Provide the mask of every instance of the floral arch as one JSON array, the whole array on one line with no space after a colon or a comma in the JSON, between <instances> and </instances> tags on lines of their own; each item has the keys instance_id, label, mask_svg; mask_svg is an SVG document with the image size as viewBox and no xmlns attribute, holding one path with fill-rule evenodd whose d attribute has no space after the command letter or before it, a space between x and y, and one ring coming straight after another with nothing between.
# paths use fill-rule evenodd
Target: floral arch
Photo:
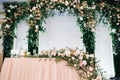
<instances>
[{"instance_id":1,"label":"floral arch","mask_svg":"<svg viewBox=\"0 0 120 80\"><path fill-rule=\"evenodd\" d=\"M25 19L29 25L30 27L28 33L29 31L28 40L28 46L29 52L31 49L31 52L35 49L37 48L38 36L38 31L45 31L45 27L41 25L45 22L45 18L47 18L50 16L54 16L54 14L53 10L59 10L59 12L60 14L65 12L66 11L70 12L68 13L77 16L77 23L80 28L80 29L83 34L83 42L86 48L86 51L90 54L94 54L95 39L94 32L96 25L95 15L96 11L102 13L101 19L104 21L104 16L110 22L111 32L113 43L113 48L115 53L120 53L120 26L119 28L120 22L120 17L119 12L120 14L120 10L119 8L102 1L90 1L82 0L81 2L78 0L73 1L65 0L67 1L59 0L60 1L54 0L49 1L51 0L45 1L47 0L37 1L32 0L29 2L6 2L2 5L4 5L5 14L7 21L3 23L2 27L3 31L4 39L4 55L5 57L9 57L10 55L10 50L12 49L13 45L13 40L16 36L14 30L16 26L17 28L17 23L21 22L19 21Z\"/></svg>"}]
</instances>

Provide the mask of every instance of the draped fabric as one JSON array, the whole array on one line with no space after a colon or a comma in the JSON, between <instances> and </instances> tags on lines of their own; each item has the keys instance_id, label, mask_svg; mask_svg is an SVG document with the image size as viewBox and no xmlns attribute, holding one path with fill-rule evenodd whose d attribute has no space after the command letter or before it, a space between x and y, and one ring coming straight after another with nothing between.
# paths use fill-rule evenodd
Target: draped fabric
<instances>
[{"instance_id":1,"label":"draped fabric","mask_svg":"<svg viewBox=\"0 0 120 80\"><path fill-rule=\"evenodd\" d=\"M67 65L66 61L63 61L56 63L55 58L49 59L51 58L6 58L4 62L0 76L0 80L82 80L84 79L80 79L80 78L77 72L74 68L67 66L65 65Z\"/></svg>"}]
</instances>

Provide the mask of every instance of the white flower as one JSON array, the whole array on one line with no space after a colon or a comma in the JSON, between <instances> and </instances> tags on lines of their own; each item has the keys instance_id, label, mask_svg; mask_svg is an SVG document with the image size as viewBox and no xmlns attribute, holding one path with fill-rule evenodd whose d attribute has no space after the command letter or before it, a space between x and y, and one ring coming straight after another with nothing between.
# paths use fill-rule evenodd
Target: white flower
<instances>
[{"instance_id":1,"label":"white flower","mask_svg":"<svg viewBox=\"0 0 120 80\"><path fill-rule=\"evenodd\" d=\"M73 60L76 58L72 57L72 61Z\"/></svg>"},{"instance_id":2,"label":"white flower","mask_svg":"<svg viewBox=\"0 0 120 80\"><path fill-rule=\"evenodd\" d=\"M74 67L76 67L76 64L74 64Z\"/></svg>"},{"instance_id":3,"label":"white flower","mask_svg":"<svg viewBox=\"0 0 120 80\"><path fill-rule=\"evenodd\" d=\"M89 71L93 71L93 68L91 67L89 67Z\"/></svg>"},{"instance_id":4,"label":"white flower","mask_svg":"<svg viewBox=\"0 0 120 80\"><path fill-rule=\"evenodd\" d=\"M34 10L30 9L30 13L31 12Z\"/></svg>"},{"instance_id":5,"label":"white flower","mask_svg":"<svg viewBox=\"0 0 120 80\"><path fill-rule=\"evenodd\" d=\"M29 17L33 17L32 13L31 15L30 13Z\"/></svg>"},{"instance_id":6,"label":"white flower","mask_svg":"<svg viewBox=\"0 0 120 80\"><path fill-rule=\"evenodd\" d=\"M75 56L78 56L80 54L80 50L76 50Z\"/></svg>"},{"instance_id":7,"label":"white flower","mask_svg":"<svg viewBox=\"0 0 120 80\"><path fill-rule=\"evenodd\" d=\"M119 23L116 23L116 25L119 25Z\"/></svg>"},{"instance_id":8,"label":"white flower","mask_svg":"<svg viewBox=\"0 0 120 80\"><path fill-rule=\"evenodd\" d=\"M84 52L80 53L80 56L83 56L84 53L82 53Z\"/></svg>"},{"instance_id":9,"label":"white flower","mask_svg":"<svg viewBox=\"0 0 120 80\"><path fill-rule=\"evenodd\" d=\"M89 57L94 58L94 55L92 54L89 55L91 56Z\"/></svg>"},{"instance_id":10,"label":"white flower","mask_svg":"<svg viewBox=\"0 0 120 80\"><path fill-rule=\"evenodd\" d=\"M66 50L65 53L66 56L69 56L71 52L68 50Z\"/></svg>"},{"instance_id":11,"label":"white flower","mask_svg":"<svg viewBox=\"0 0 120 80\"><path fill-rule=\"evenodd\" d=\"M11 7L12 9L16 7L14 6Z\"/></svg>"},{"instance_id":12,"label":"white flower","mask_svg":"<svg viewBox=\"0 0 120 80\"><path fill-rule=\"evenodd\" d=\"M98 75L95 80L102 80L102 77L99 75Z\"/></svg>"},{"instance_id":13,"label":"white flower","mask_svg":"<svg viewBox=\"0 0 120 80\"><path fill-rule=\"evenodd\" d=\"M112 33L115 33L116 31L116 29L112 29Z\"/></svg>"},{"instance_id":14,"label":"white flower","mask_svg":"<svg viewBox=\"0 0 120 80\"><path fill-rule=\"evenodd\" d=\"M79 59L82 60L83 58L83 56L79 56Z\"/></svg>"},{"instance_id":15,"label":"white flower","mask_svg":"<svg viewBox=\"0 0 120 80\"><path fill-rule=\"evenodd\" d=\"M6 11L10 13L11 12L9 9Z\"/></svg>"},{"instance_id":16,"label":"white flower","mask_svg":"<svg viewBox=\"0 0 120 80\"><path fill-rule=\"evenodd\" d=\"M6 28L10 28L10 25L6 24L5 28L6 26Z\"/></svg>"},{"instance_id":17,"label":"white flower","mask_svg":"<svg viewBox=\"0 0 120 80\"><path fill-rule=\"evenodd\" d=\"M94 5L93 4L92 9L95 9L97 7Z\"/></svg>"},{"instance_id":18,"label":"white flower","mask_svg":"<svg viewBox=\"0 0 120 80\"><path fill-rule=\"evenodd\" d=\"M85 60L84 59L82 63L84 63L82 64L86 66L87 65L87 61Z\"/></svg>"},{"instance_id":19,"label":"white flower","mask_svg":"<svg viewBox=\"0 0 120 80\"><path fill-rule=\"evenodd\" d=\"M69 5L68 1L66 0L65 3L66 6Z\"/></svg>"},{"instance_id":20,"label":"white flower","mask_svg":"<svg viewBox=\"0 0 120 80\"><path fill-rule=\"evenodd\" d=\"M15 5L15 8L17 8L17 5Z\"/></svg>"},{"instance_id":21,"label":"white flower","mask_svg":"<svg viewBox=\"0 0 120 80\"><path fill-rule=\"evenodd\" d=\"M36 7L33 7L32 10L36 10Z\"/></svg>"},{"instance_id":22,"label":"white flower","mask_svg":"<svg viewBox=\"0 0 120 80\"><path fill-rule=\"evenodd\" d=\"M13 5L9 5L10 9L12 6Z\"/></svg>"},{"instance_id":23,"label":"white flower","mask_svg":"<svg viewBox=\"0 0 120 80\"><path fill-rule=\"evenodd\" d=\"M80 16L80 20L82 21L83 19L84 18Z\"/></svg>"},{"instance_id":24,"label":"white flower","mask_svg":"<svg viewBox=\"0 0 120 80\"><path fill-rule=\"evenodd\" d=\"M86 54L86 59L87 59L91 56L89 54Z\"/></svg>"},{"instance_id":25,"label":"white flower","mask_svg":"<svg viewBox=\"0 0 120 80\"><path fill-rule=\"evenodd\" d=\"M83 10L84 8L85 7L81 6L80 5L79 10Z\"/></svg>"},{"instance_id":26,"label":"white flower","mask_svg":"<svg viewBox=\"0 0 120 80\"><path fill-rule=\"evenodd\" d=\"M91 31L94 32L95 30L96 29L92 28Z\"/></svg>"},{"instance_id":27,"label":"white flower","mask_svg":"<svg viewBox=\"0 0 120 80\"><path fill-rule=\"evenodd\" d=\"M40 26L36 25L35 28L38 29L39 27Z\"/></svg>"},{"instance_id":28,"label":"white flower","mask_svg":"<svg viewBox=\"0 0 120 80\"><path fill-rule=\"evenodd\" d=\"M74 9L76 6L77 5L73 5Z\"/></svg>"},{"instance_id":29,"label":"white flower","mask_svg":"<svg viewBox=\"0 0 120 80\"><path fill-rule=\"evenodd\" d=\"M119 36L118 41L120 41L120 37Z\"/></svg>"}]
</instances>

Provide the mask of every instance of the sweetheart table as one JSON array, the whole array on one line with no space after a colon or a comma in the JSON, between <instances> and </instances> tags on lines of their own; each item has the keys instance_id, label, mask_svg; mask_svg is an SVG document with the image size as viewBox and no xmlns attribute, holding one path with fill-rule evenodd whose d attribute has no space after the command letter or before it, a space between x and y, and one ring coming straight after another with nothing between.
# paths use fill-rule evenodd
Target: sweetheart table
<instances>
[{"instance_id":1,"label":"sweetheart table","mask_svg":"<svg viewBox=\"0 0 120 80\"><path fill-rule=\"evenodd\" d=\"M71 67L67 66L66 67L67 63L67 62L63 60L57 63L56 64L55 58L5 58L2 68L0 75L0 80L80 80L80 78L75 69Z\"/></svg>"}]
</instances>

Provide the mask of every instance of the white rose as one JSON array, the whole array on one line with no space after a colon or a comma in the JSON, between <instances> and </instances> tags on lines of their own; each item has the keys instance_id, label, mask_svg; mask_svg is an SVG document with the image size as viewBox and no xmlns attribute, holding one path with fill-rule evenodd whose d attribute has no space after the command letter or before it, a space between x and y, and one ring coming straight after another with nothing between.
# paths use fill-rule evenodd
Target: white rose
<instances>
[{"instance_id":1,"label":"white rose","mask_svg":"<svg viewBox=\"0 0 120 80\"><path fill-rule=\"evenodd\" d=\"M98 75L95 80L102 80L102 77L99 75Z\"/></svg>"},{"instance_id":2,"label":"white rose","mask_svg":"<svg viewBox=\"0 0 120 80\"><path fill-rule=\"evenodd\" d=\"M83 58L83 56L79 56L79 59L82 60Z\"/></svg>"},{"instance_id":3,"label":"white rose","mask_svg":"<svg viewBox=\"0 0 120 80\"><path fill-rule=\"evenodd\" d=\"M73 60L76 58L72 57L72 61Z\"/></svg>"},{"instance_id":4,"label":"white rose","mask_svg":"<svg viewBox=\"0 0 120 80\"><path fill-rule=\"evenodd\" d=\"M17 5L14 6L17 8Z\"/></svg>"},{"instance_id":5,"label":"white rose","mask_svg":"<svg viewBox=\"0 0 120 80\"><path fill-rule=\"evenodd\" d=\"M86 66L87 65L87 61L85 60L84 59L82 63L84 63L82 64Z\"/></svg>"},{"instance_id":6,"label":"white rose","mask_svg":"<svg viewBox=\"0 0 120 80\"><path fill-rule=\"evenodd\" d=\"M83 17L80 17L81 22L83 19Z\"/></svg>"},{"instance_id":7,"label":"white rose","mask_svg":"<svg viewBox=\"0 0 120 80\"><path fill-rule=\"evenodd\" d=\"M74 67L76 67L76 64L74 64Z\"/></svg>"},{"instance_id":8,"label":"white rose","mask_svg":"<svg viewBox=\"0 0 120 80\"><path fill-rule=\"evenodd\" d=\"M91 67L89 67L89 71L93 71L93 68Z\"/></svg>"},{"instance_id":9,"label":"white rose","mask_svg":"<svg viewBox=\"0 0 120 80\"><path fill-rule=\"evenodd\" d=\"M94 32L95 30L96 29L92 28L91 31Z\"/></svg>"},{"instance_id":10,"label":"white rose","mask_svg":"<svg viewBox=\"0 0 120 80\"><path fill-rule=\"evenodd\" d=\"M12 9L16 7L15 6L11 6Z\"/></svg>"},{"instance_id":11,"label":"white rose","mask_svg":"<svg viewBox=\"0 0 120 80\"><path fill-rule=\"evenodd\" d=\"M92 9L95 9L97 7L94 5L93 4Z\"/></svg>"},{"instance_id":12,"label":"white rose","mask_svg":"<svg viewBox=\"0 0 120 80\"><path fill-rule=\"evenodd\" d=\"M36 25L35 28L38 29L39 27L40 26Z\"/></svg>"},{"instance_id":13,"label":"white rose","mask_svg":"<svg viewBox=\"0 0 120 80\"><path fill-rule=\"evenodd\" d=\"M84 53L82 53L84 52L80 53L80 56L83 56Z\"/></svg>"},{"instance_id":14,"label":"white rose","mask_svg":"<svg viewBox=\"0 0 120 80\"><path fill-rule=\"evenodd\" d=\"M115 33L116 31L116 29L112 29L112 33Z\"/></svg>"},{"instance_id":15,"label":"white rose","mask_svg":"<svg viewBox=\"0 0 120 80\"><path fill-rule=\"evenodd\" d=\"M76 50L75 56L78 56L80 54L80 50Z\"/></svg>"},{"instance_id":16,"label":"white rose","mask_svg":"<svg viewBox=\"0 0 120 80\"><path fill-rule=\"evenodd\" d=\"M10 28L10 25L6 24L5 28L6 26L6 28Z\"/></svg>"},{"instance_id":17,"label":"white rose","mask_svg":"<svg viewBox=\"0 0 120 80\"><path fill-rule=\"evenodd\" d=\"M120 37L118 39L120 42Z\"/></svg>"},{"instance_id":18,"label":"white rose","mask_svg":"<svg viewBox=\"0 0 120 80\"><path fill-rule=\"evenodd\" d=\"M89 55L91 56L89 57L94 58L94 55L92 54Z\"/></svg>"},{"instance_id":19,"label":"white rose","mask_svg":"<svg viewBox=\"0 0 120 80\"><path fill-rule=\"evenodd\" d=\"M69 56L71 52L68 50L66 50L65 53L66 56Z\"/></svg>"},{"instance_id":20,"label":"white rose","mask_svg":"<svg viewBox=\"0 0 120 80\"><path fill-rule=\"evenodd\" d=\"M89 54L86 54L86 59L87 59L91 56Z\"/></svg>"},{"instance_id":21,"label":"white rose","mask_svg":"<svg viewBox=\"0 0 120 80\"><path fill-rule=\"evenodd\" d=\"M13 5L9 5L10 9L12 6Z\"/></svg>"},{"instance_id":22,"label":"white rose","mask_svg":"<svg viewBox=\"0 0 120 80\"><path fill-rule=\"evenodd\" d=\"M66 6L69 5L68 1L66 0L65 3Z\"/></svg>"},{"instance_id":23,"label":"white rose","mask_svg":"<svg viewBox=\"0 0 120 80\"><path fill-rule=\"evenodd\" d=\"M33 17L33 15L31 13L29 17Z\"/></svg>"},{"instance_id":24,"label":"white rose","mask_svg":"<svg viewBox=\"0 0 120 80\"><path fill-rule=\"evenodd\" d=\"M11 12L9 9L6 11L10 13Z\"/></svg>"},{"instance_id":25,"label":"white rose","mask_svg":"<svg viewBox=\"0 0 120 80\"><path fill-rule=\"evenodd\" d=\"M36 10L36 7L33 7L32 10Z\"/></svg>"},{"instance_id":26,"label":"white rose","mask_svg":"<svg viewBox=\"0 0 120 80\"><path fill-rule=\"evenodd\" d=\"M73 5L74 9L76 6L77 5Z\"/></svg>"}]
</instances>

